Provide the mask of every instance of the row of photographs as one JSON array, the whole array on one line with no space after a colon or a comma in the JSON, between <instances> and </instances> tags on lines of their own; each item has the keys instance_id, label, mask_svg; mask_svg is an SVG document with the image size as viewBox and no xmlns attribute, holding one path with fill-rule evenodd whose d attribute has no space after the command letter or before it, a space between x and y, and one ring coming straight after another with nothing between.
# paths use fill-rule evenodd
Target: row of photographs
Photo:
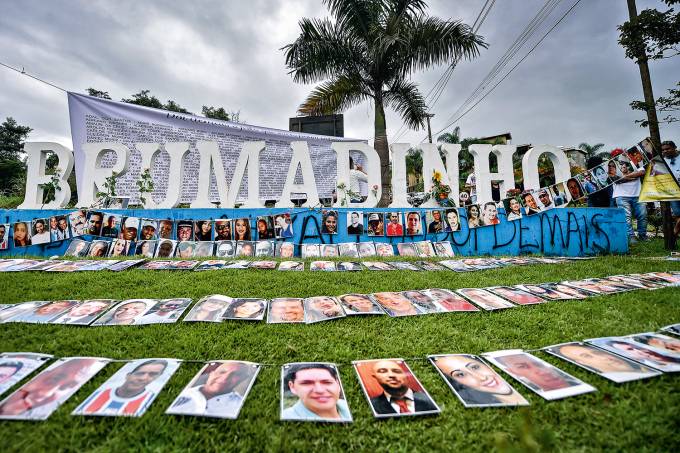
<instances>
[{"instance_id":1,"label":"row of photographs","mask_svg":"<svg viewBox=\"0 0 680 453\"><path fill-rule=\"evenodd\" d=\"M68 260L50 259L46 260L13 258L11 259L0 259L0 272L12 272L35 271L58 272L95 271L105 270L120 271L135 268L142 270L192 270L199 271L229 269L253 269L270 270L277 269L281 271L305 271L305 262L300 261L246 260L147 260L143 258L120 260ZM491 269L515 265L548 264L558 264L573 260L583 260L591 258L562 257L558 258L536 257L501 257L497 258L467 258L452 260L425 261L343 261L316 260L309 263L309 271L359 271L363 270L378 271L406 270L415 271L436 271L451 270L457 272L467 272Z\"/></svg>"},{"instance_id":2,"label":"row of photographs","mask_svg":"<svg viewBox=\"0 0 680 453\"><path fill-rule=\"evenodd\" d=\"M319 296L304 298L283 297L269 300L258 298L235 298L218 294L202 297L182 320L186 322L209 322L218 323L228 320L264 321L273 324L309 324L358 315L386 315L394 317L460 312L491 311L544 303L552 301L579 300L594 296L643 289L652 290L672 286L680 286L680 272L653 272L644 274L621 275L556 283L530 284L449 290L439 288L396 292L381 292L370 294L345 294L337 297ZM84 300L33 301L0 306L0 323L18 322L25 323L96 326L140 325L177 322L191 304L192 299L132 299L121 301L106 299Z\"/></svg>"},{"instance_id":3,"label":"row of photographs","mask_svg":"<svg viewBox=\"0 0 680 453\"><path fill-rule=\"evenodd\" d=\"M480 356L469 354L431 354L428 359L461 403L467 408L527 406L530 402L490 365L495 366L531 391L549 401L596 391L596 388L533 354L519 349L484 353ZM571 342L546 347L541 350L616 383L621 383L650 378L669 372L680 372L680 339L651 331L627 336L598 338ZM337 364L321 362L286 363L281 367L280 420L349 423L352 419ZM207 362L166 409L165 414L232 419L236 419L263 365L247 361L217 360ZM150 358L128 361L74 409L72 415L140 417L144 414L179 367L181 359ZM0 419L19 420L45 420L111 361L105 358L70 357L58 359L0 403ZM357 360L352 363L365 396L375 418L438 414L441 410L403 358ZM5 353L0 356L0 395L53 359L51 355L26 353ZM680 334L680 323L662 329L676 335Z\"/></svg>"}]
</instances>

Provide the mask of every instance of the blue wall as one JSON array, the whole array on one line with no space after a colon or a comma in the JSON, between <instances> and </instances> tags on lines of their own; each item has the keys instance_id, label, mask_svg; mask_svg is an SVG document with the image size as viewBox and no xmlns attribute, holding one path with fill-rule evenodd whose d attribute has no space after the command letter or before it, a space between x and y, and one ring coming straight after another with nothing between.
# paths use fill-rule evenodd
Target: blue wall
<instances>
[{"instance_id":1,"label":"blue wall","mask_svg":"<svg viewBox=\"0 0 680 453\"><path fill-rule=\"evenodd\" d=\"M295 237L287 240L297 243L331 243L369 241L396 243L425 240L437 241L450 240L457 255L516 255L534 253L549 255L578 256L611 253L628 253L628 247L624 211L617 208L559 208L515 221L469 230L466 225L464 210L460 210L463 227L461 231L450 233L426 234L410 237L370 237L366 235L351 235L346 234L347 220L346 213L357 209L340 208L338 235L321 234L321 210L297 209L292 211L285 209L170 209L148 210L141 209L105 210L125 216L160 219L192 219L197 220L250 217L253 229L257 216L291 212ZM0 257L27 255L34 256L63 255L69 241L18 248L14 248L11 239L9 249L0 253ZM12 223L68 213L72 210L0 210L0 223ZM423 231L426 231L425 216L426 209L398 209L403 212L412 211L421 212ZM364 212L364 226L369 212L383 212L387 210L359 209ZM305 225L304 238L302 232L303 223Z\"/></svg>"}]
</instances>

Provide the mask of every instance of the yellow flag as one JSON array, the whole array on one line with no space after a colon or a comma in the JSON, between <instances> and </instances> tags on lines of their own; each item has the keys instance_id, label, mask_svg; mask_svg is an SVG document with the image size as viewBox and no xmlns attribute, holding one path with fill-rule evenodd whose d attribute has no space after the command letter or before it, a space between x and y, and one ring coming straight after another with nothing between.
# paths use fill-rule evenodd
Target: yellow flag
<instances>
[{"instance_id":1,"label":"yellow flag","mask_svg":"<svg viewBox=\"0 0 680 453\"><path fill-rule=\"evenodd\" d=\"M648 165L646 170L646 174L642 184L639 200L641 202L666 201L680 200L680 187L671 172L663 158L655 156Z\"/></svg>"}]
</instances>

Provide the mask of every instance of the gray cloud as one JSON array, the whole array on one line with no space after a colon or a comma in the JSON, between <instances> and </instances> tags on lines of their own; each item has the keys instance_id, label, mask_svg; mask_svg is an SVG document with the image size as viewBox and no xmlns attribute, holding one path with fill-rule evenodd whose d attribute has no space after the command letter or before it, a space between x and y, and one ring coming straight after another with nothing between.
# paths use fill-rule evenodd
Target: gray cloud
<instances>
[{"instance_id":1,"label":"gray cloud","mask_svg":"<svg viewBox=\"0 0 680 453\"><path fill-rule=\"evenodd\" d=\"M204 103L239 110L248 123L284 129L312 86L296 85L286 73L281 47L297 38L300 17L322 17L328 14L319 1L305 0L292 1L254 0L247 2L113 2L40 1L4 2L0 19L0 38L3 43L2 61L50 81L66 89L81 92L90 86L108 91L115 100L147 88L162 100L173 99L196 113ZM642 97L638 69L618 45L616 27L628 17L624 2L584 1L508 79L458 123L465 136L481 136L512 131L515 143L549 143L558 145L603 142L609 147L630 145L647 134L633 122L642 115L629 109L628 102ZM477 85L544 2L535 0L519 2L497 2L480 31L490 45L477 60L461 63L434 109L433 131L443 128L449 117ZM0 118L11 116L34 129L30 140L54 140L70 145L66 95L4 68L0 72ZM431 1L430 14L472 23L481 6L481 1ZM367 103L345 112L346 136L373 139L372 106ZM671 70L673 61L651 63L657 97L676 82L678 71ZM445 69L439 68L413 75L425 94L430 89ZM402 124L397 115L388 113L388 131L392 136ZM424 131L406 133L400 141L418 143L424 136ZM564 0L552 17L550 23L572 3ZM657 0L638 1L640 8L661 5ZM677 134L677 130L664 127L661 134Z\"/></svg>"}]
</instances>

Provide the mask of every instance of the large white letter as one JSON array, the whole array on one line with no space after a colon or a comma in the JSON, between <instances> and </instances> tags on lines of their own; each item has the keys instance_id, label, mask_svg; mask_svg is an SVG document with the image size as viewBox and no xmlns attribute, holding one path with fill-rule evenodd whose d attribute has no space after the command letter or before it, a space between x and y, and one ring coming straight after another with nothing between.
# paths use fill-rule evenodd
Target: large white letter
<instances>
[{"instance_id":1,"label":"large white letter","mask_svg":"<svg viewBox=\"0 0 680 453\"><path fill-rule=\"evenodd\" d=\"M84 155L83 172L82 171L83 181L79 186L78 201L78 207L89 207L96 201L96 192L105 190L104 186L106 178L111 176L115 171L119 176L122 175L127 171L128 159L130 152L129 148L123 144L107 142L109 143L84 143L82 147ZM111 151L116 154L116 162L112 168L102 168L101 163L104 153Z\"/></svg>"},{"instance_id":2,"label":"large white letter","mask_svg":"<svg viewBox=\"0 0 680 453\"><path fill-rule=\"evenodd\" d=\"M151 209L174 208L180 204L181 194L180 190L183 179L183 162L185 155L190 151L188 142L165 143L165 149L169 156L169 168L167 188L165 192L165 198L157 203L153 199L153 194L148 195L144 204L144 208ZM135 147L140 151L141 157L141 172L148 168L152 171L156 160L161 151L160 147L158 143L135 143Z\"/></svg>"},{"instance_id":3,"label":"large white letter","mask_svg":"<svg viewBox=\"0 0 680 453\"><path fill-rule=\"evenodd\" d=\"M218 146L216 142L203 141L199 141L196 145L200 155L200 163L198 189L196 197L189 207L194 208L209 208L214 207L210 200L210 187L212 170L215 173L216 183L219 200L221 206L226 206L228 198L229 187L227 182L222 159Z\"/></svg>"},{"instance_id":4,"label":"large white letter","mask_svg":"<svg viewBox=\"0 0 680 453\"><path fill-rule=\"evenodd\" d=\"M336 208L342 206L342 201L346 199L348 207L376 207L382 193L382 188L380 178L380 160L376 151L366 143L360 142L332 142L332 149L336 151L337 184L344 183L345 189L337 188L337 201L334 205ZM368 198L362 202L352 202L346 192L350 187L350 180L349 155L350 151L356 151L362 153L366 159L365 166L363 169L367 176L367 184L369 188ZM376 192L371 188L377 186Z\"/></svg>"},{"instance_id":5,"label":"large white letter","mask_svg":"<svg viewBox=\"0 0 680 453\"><path fill-rule=\"evenodd\" d=\"M402 143L391 144L390 147L392 156L391 157L391 167L392 173L391 177L392 195L392 202L389 207L394 208L409 207L406 191L406 166L405 161L407 152L410 148L410 144Z\"/></svg>"},{"instance_id":6,"label":"large white letter","mask_svg":"<svg viewBox=\"0 0 680 453\"><path fill-rule=\"evenodd\" d=\"M17 209L52 209L65 206L70 201L71 191L67 180L72 171L74 163L73 151L57 143L47 142L28 142L23 145L27 156L27 166L25 200ZM61 173L59 179L59 188L55 193L55 199L49 203L43 205L44 189L43 185L51 181L51 175L45 175L45 168L48 152L53 152L57 157L57 168Z\"/></svg>"},{"instance_id":7,"label":"large white letter","mask_svg":"<svg viewBox=\"0 0 680 453\"><path fill-rule=\"evenodd\" d=\"M571 176L571 171L567 155L563 150L551 145L537 145L525 153L522 159L522 167L524 182L524 189L527 190L540 188L538 168L538 163L539 159L543 154L547 154L554 168L555 182L567 181Z\"/></svg>"},{"instance_id":8,"label":"large white letter","mask_svg":"<svg viewBox=\"0 0 680 453\"><path fill-rule=\"evenodd\" d=\"M244 175L246 166L248 167L248 198L242 207L249 208L259 208L264 207L263 203L259 200L259 155L261 151L265 149L265 141L255 141L253 142L244 142L239 157L235 171L228 189L228 194L227 201L223 207L230 208L235 206L237 198Z\"/></svg>"},{"instance_id":9,"label":"large white letter","mask_svg":"<svg viewBox=\"0 0 680 453\"><path fill-rule=\"evenodd\" d=\"M291 193L305 193L307 196L306 202L300 206L307 207L320 205L317 188L308 148L307 143L303 141L295 141L291 143L293 154L284 186L281 197L275 206L278 208L283 207L295 207L290 198ZM301 168L303 184L295 184L294 182L298 166L302 167Z\"/></svg>"},{"instance_id":10,"label":"large white letter","mask_svg":"<svg viewBox=\"0 0 680 453\"><path fill-rule=\"evenodd\" d=\"M474 156L474 170L476 181L477 199L477 203L492 201L491 181L499 181L501 198L505 198L505 195L510 188L515 188L513 165L513 156L516 150L516 145L503 145L473 144L469 146L469 152ZM493 153L497 159L498 172L494 173L490 172L490 165L489 156Z\"/></svg>"},{"instance_id":11,"label":"large white letter","mask_svg":"<svg viewBox=\"0 0 680 453\"><path fill-rule=\"evenodd\" d=\"M442 176L441 183L450 187L451 191L449 198L458 204L459 192L459 163L458 156L461 149L461 145L448 143L440 144L444 155L445 165L442 161L437 144L426 143L421 145L423 162L423 169L424 189L426 193L431 191L433 187L432 178L434 171L440 172ZM423 207L435 207L439 206L437 200L430 198L420 206Z\"/></svg>"}]
</instances>

